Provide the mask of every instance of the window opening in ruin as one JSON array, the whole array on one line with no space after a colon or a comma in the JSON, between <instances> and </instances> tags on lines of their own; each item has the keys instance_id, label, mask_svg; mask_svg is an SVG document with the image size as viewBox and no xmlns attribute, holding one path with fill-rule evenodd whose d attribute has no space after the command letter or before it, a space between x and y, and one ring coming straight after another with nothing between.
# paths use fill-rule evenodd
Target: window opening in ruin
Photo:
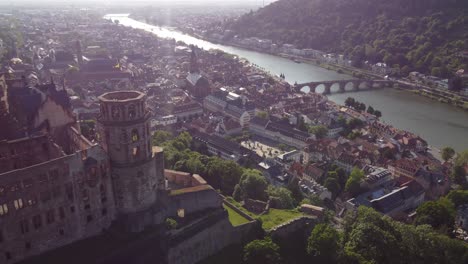
<instances>
[{"instance_id":1,"label":"window opening in ruin","mask_svg":"<svg viewBox=\"0 0 468 264\"><path fill-rule=\"evenodd\" d=\"M30 242L26 242L25 244L25 248L26 250L30 250L31 248L31 243Z\"/></svg>"},{"instance_id":2,"label":"window opening in ruin","mask_svg":"<svg viewBox=\"0 0 468 264\"><path fill-rule=\"evenodd\" d=\"M4 186L0 186L0 196L2 196L6 194L6 188Z\"/></svg>"},{"instance_id":3,"label":"window opening in ruin","mask_svg":"<svg viewBox=\"0 0 468 264\"><path fill-rule=\"evenodd\" d=\"M136 147L134 147L133 150L133 157L135 158L139 157L140 153L140 147L138 146Z\"/></svg>"},{"instance_id":4,"label":"window opening in ruin","mask_svg":"<svg viewBox=\"0 0 468 264\"><path fill-rule=\"evenodd\" d=\"M27 220L25 219L24 219L20 221L20 229L22 234L28 233L29 231L29 225Z\"/></svg>"},{"instance_id":5,"label":"window opening in ruin","mask_svg":"<svg viewBox=\"0 0 468 264\"><path fill-rule=\"evenodd\" d=\"M63 236L64 234L64 230L63 229L59 229L59 234Z\"/></svg>"},{"instance_id":6,"label":"window opening in ruin","mask_svg":"<svg viewBox=\"0 0 468 264\"><path fill-rule=\"evenodd\" d=\"M3 232L4 231L0 230L0 243L2 243L4 241Z\"/></svg>"},{"instance_id":7,"label":"window opening in ruin","mask_svg":"<svg viewBox=\"0 0 468 264\"><path fill-rule=\"evenodd\" d=\"M102 216L108 215L107 214L107 210L108 209L104 208L102 210Z\"/></svg>"},{"instance_id":8,"label":"window opening in ruin","mask_svg":"<svg viewBox=\"0 0 468 264\"><path fill-rule=\"evenodd\" d=\"M8 213L8 204L5 203L5 204L0 205L0 216L7 215Z\"/></svg>"},{"instance_id":9,"label":"window opening in ruin","mask_svg":"<svg viewBox=\"0 0 468 264\"><path fill-rule=\"evenodd\" d=\"M5 252L5 256L7 260L13 259L12 258L12 256L10 252Z\"/></svg>"},{"instance_id":10,"label":"window opening in ruin","mask_svg":"<svg viewBox=\"0 0 468 264\"><path fill-rule=\"evenodd\" d=\"M59 215L60 219L63 219L61 220L65 219L65 211L63 207L59 207Z\"/></svg>"},{"instance_id":11,"label":"window opening in ruin","mask_svg":"<svg viewBox=\"0 0 468 264\"><path fill-rule=\"evenodd\" d=\"M87 218L87 222L90 223L93 219L92 215L88 215Z\"/></svg>"},{"instance_id":12,"label":"window opening in ruin","mask_svg":"<svg viewBox=\"0 0 468 264\"><path fill-rule=\"evenodd\" d=\"M84 207L85 210L89 210L90 208L90 204L86 204Z\"/></svg>"},{"instance_id":13,"label":"window opening in ruin","mask_svg":"<svg viewBox=\"0 0 468 264\"><path fill-rule=\"evenodd\" d=\"M178 217L183 218L184 218L185 214L185 210L182 208L180 209L178 209L177 212Z\"/></svg>"},{"instance_id":14,"label":"window opening in ruin","mask_svg":"<svg viewBox=\"0 0 468 264\"><path fill-rule=\"evenodd\" d=\"M139 134L137 129L133 129L132 132L132 142L137 142L139 139Z\"/></svg>"},{"instance_id":15,"label":"window opening in ruin","mask_svg":"<svg viewBox=\"0 0 468 264\"><path fill-rule=\"evenodd\" d=\"M89 200L89 196L88 191L87 189L84 189L82 193L82 199L83 201L87 201Z\"/></svg>"},{"instance_id":16,"label":"window opening in ruin","mask_svg":"<svg viewBox=\"0 0 468 264\"><path fill-rule=\"evenodd\" d=\"M57 187L54 187L52 191L52 195L54 199L57 198L59 198L61 195L61 191L60 186L55 186Z\"/></svg>"},{"instance_id":17,"label":"window opening in ruin","mask_svg":"<svg viewBox=\"0 0 468 264\"><path fill-rule=\"evenodd\" d=\"M54 209L52 209L48 211L47 210L46 217L47 224L52 224L55 220L55 213Z\"/></svg>"},{"instance_id":18,"label":"window opening in ruin","mask_svg":"<svg viewBox=\"0 0 468 264\"><path fill-rule=\"evenodd\" d=\"M14 200L14 205L16 210L22 209L24 207L23 200L24 199L21 198Z\"/></svg>"},{"instance_id":19,"label":"window opening in ruin","mask_svg":"<svg viewBox=\"0 0 468 264\"><path fill-rule=\"evenodd\" d=\"M68 199L71 201L75 200L74 199L73 188L71 183L67 183L65 187L65 188L67 195Z\"/></svg>"},{"instance_id":20,"label":"window opening in ruin","mask_svg":"<svg viewBox=\"0 0 468 264\"><path fill-rule=\"evenodd\" d=\"M35 229L39 229L42 225L42 220L41 215L35 215L33 218L33 225Z\"/></svg>"},{"instance_id":21,"label":"window opening in ruin","mask_svg":"<svg viewBox=\"0 0 468 264\"><path fill-rule=\"evenodd\" d=\"M75 207L73 206L70 207L70 212L73 213L75 212Z\"/></svg>"}]
</instances>

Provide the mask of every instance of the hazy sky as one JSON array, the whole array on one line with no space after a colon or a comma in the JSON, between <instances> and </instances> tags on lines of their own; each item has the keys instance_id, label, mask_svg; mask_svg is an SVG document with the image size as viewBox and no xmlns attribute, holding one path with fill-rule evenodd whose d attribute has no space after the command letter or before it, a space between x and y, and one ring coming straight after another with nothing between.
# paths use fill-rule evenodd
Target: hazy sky
<instances>
[{"instance_id":1,"label":"hazy sky","mask_svg":"<svg viewBox=\"0 0 468 264\"><path fill-rule=\"evenodd\" d=\"M195 4L204 4L208 3L213 4L249 4L260 5L264 2L266 4L277 0L103 0L99 1L91 0L1 0L0 2L7 3L17 4L28 3L42 4L49 3L58 3L62 4L73 3L93 3L112 4L126 4L126 5L134 3L159 4L163 3L166 4L176 3Z\"/></svg>"}]
</instances>

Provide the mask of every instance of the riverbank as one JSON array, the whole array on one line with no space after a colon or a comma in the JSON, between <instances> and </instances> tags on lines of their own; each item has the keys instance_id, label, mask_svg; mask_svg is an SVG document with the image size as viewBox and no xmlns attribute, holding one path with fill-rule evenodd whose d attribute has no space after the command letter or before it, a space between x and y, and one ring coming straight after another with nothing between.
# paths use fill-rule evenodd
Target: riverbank
<instances>
[{"instance_id":1,"label":"riverbank","mask_svg":"<svg viewBox=\"0 0 468 264\"><path fill-rule=\"evenodd\" d=\"M438 148L442 148L446 146L453 146L458 152L468 148L468 142L465 138L468 134L468 112L441 102L433 101L427 97L403 90L402 87L394 87L398 89L381 89L365 90L357 92L335 93L327 96L329 100L341 104L350 96L367 105L375 106L384 113L382 121L395 127L411 132L424 138L432 145ZM351 79L352 75L339 74L333 70L325 67L319 67L310 62L298 63L283 57L225 45L216 44L184 34L177 30L149 25L121 15L107 15L107 19L118 18L121 25L141 29L154 34L162 38L169 38L202 48L206 50L215 49L246 59L249 63L274 76L285 75L285 80L290 84L323 81L342 80Z\"/></svg>"},{"instance_id":2,"label":"riverbank","mask_svg":"<svg viewBox=\"0 0 468 264\"><path fill-rule=\"evenodd\" d=\"M351 76L355 78L364 79L383 79L386 77L365 70L353 67L330 63L321 62L318 58L309 58L287 54L268 51L262 49L221 40L215 39L181 29L182 28L175 28L180 32L196 38L218 44L235 47L248 50L267 54L280 57L294 61L296 63L305 63L342 74ZM413 93L463 110L468 111L468 100L461 97L451 92L447 92L437 89L406 81L395 80L395 84L393 88L401 90L405 90Z\"/></svg>"}]
</instances>

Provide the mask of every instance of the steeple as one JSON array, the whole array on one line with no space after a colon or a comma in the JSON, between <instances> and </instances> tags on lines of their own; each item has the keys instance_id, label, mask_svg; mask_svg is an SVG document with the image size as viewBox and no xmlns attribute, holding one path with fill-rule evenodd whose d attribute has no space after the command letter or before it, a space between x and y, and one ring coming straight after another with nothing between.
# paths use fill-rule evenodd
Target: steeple
<instances>
[{"instance_id":1,"label":"steeple","mask_svg":"<svg viewBox=\"0 0 468 264\"><path fill-rule=\"evenodd\" d=\"M77 58L78 64L80 67L83 63L83 59L81 43L78 39L76 42Z\"/></svg>"},{"instance_id":2,"label":"steeple","mask_svg":"<svg viewBox=\"0 0 468 264\"><path fill-rule=\"evenodd\" d=\"M191 56L190 69L190 73L199 73L199 68L198 63L197 56L195 51L196 47L192 45L191 48L192 49Z\"/></svg>"}]
</instances>

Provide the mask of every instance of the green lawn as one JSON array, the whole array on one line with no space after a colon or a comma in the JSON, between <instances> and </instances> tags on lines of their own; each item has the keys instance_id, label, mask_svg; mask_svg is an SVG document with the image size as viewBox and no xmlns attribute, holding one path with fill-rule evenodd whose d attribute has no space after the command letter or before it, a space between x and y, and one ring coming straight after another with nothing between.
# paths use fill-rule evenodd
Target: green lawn
<instances>
[{"instance_id":1,"label":"green lawn","mask_svg":"<svg viewBox=\"0 0 468 264\"><path fill-rule=\"evenodd\" d=\"M284 223L295 218L297 218L303 215L302 213L297 210L286 210L274 209L270 209L268 213L260 216L259 218L262 220L262 226L264 230L268 230L273 228L274 227Z\"/></svg>"},{"instance_id":2,"label":"green lawn","mask_svg":"<svg viewBox=\"0 0 468 264\"><path fill-rule=\"evenodd\" d=\"M250 221L238 213L228 206L224 204L223 203L223 207L228 211L229 219L232 225L234 226L238 226L249 222Z\"/></svg>"},{"instance_id":3,"label":"green lawn","mask_svg":"<svg viewBox=\"0 0 468 264\"><path fill-rule=\"evenodd\" d=\"M270 209L268 213L260 216L248 211L248 210L241 206L242 205L231 197L226 197L226 200L235 206L243 212L255 219L260 219L262 222L262 227L264 230L268 230L274 227L284 223L288 221L299 217L304 215L296 209L289 210L279 209ZM231 220L231 213L229 213L230 222L234 224L233 220ZM240 214L239 216L243 218Z\"/></svg>"}]
</instances>

